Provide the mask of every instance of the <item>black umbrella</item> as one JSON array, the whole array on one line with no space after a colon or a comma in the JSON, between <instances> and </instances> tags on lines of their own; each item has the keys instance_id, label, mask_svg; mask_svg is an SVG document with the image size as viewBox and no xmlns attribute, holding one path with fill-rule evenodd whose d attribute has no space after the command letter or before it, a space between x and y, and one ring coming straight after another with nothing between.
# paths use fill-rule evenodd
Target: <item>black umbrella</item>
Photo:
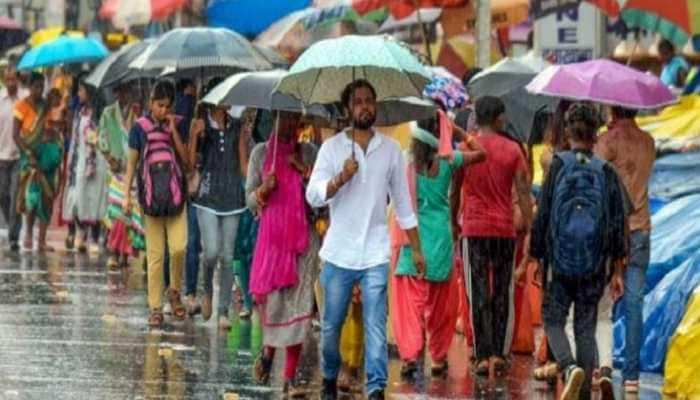
<instances>
[{"instance_id":1,"label":"black umbrella","mask_svg":"<svg viewBox=\"0 0 700 400\"><path fill-rule=\"evenodd\" d=\"M144 41L126 45L117 52L112 54L100 63L86 79L86 83L97 88L104 88L132 80L155 76L153 72L139 70L129 67L130 63L143 53L154 40L144 40Z\"/></svg>"}]
</instances>

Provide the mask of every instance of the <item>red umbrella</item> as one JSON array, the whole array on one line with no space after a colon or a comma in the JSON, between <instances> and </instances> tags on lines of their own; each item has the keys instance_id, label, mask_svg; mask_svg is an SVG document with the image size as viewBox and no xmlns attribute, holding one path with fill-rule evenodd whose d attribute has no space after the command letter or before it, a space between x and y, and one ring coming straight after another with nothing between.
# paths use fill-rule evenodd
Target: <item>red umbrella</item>
<instances>
[{"instance_id":1,"label":"red umbrella","mask_svg":"<svg viewBox=\"0 0 700 400\"><path fill-rule=\"evenodd\" d=\"M188 0L150 0L150 17L154 20L161 20L166 18L183 8L188 2ZM104 19L110 19L114 17L119 9L125 7L129 6L128 1L122 0L106 0L102 5L99 12L99 16Z\"/></svg>"},{"instance_id":2,"label":"red umbrella","mask_svg":"<svg viewBox=\"0 0 700 400\"><path fill-rule=\"evenodd\" d=\"M418 8L431 8L460 7L469 3L469 0L352 0L352 7L360 14L364 14L383 7L387 7L396 19L402 19L412 14Z\"/></svg>"}]
</instances>

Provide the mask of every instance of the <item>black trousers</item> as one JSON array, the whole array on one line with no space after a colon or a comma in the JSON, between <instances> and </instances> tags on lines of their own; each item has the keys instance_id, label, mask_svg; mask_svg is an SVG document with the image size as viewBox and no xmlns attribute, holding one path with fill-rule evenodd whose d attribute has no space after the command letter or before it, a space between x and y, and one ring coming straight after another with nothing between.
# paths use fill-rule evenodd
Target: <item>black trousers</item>
<instances>
[{"instance_id":1,"label":"black trousers","mask_svg":"<svg viewBox=\"0 0 700 400\"><path fill-rule=\"evenodd\" d=\"M506 357L510 352L510 348L512 343L514 315L513 292L513 284L512 280L514 265L515 239L501 238L468 237L462 241L466 290L470 305L474 342L474 354L478 362L493 356Z\"/></svg>"}]
</instances>

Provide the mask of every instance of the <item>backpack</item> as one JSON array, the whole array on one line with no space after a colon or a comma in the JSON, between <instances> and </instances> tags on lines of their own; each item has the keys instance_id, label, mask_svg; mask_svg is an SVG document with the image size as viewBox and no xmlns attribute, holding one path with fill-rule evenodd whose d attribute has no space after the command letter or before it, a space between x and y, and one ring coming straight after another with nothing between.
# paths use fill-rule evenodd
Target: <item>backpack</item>
<instances>
[{"instance_id":1,"label":"backpack","mask_svg":"<svg viewBox=\"0 0 700 400\"><path fill-rule=\"evenodd\" d=\"M137 119L137 123L145 133L145 144L141 152L141 158L138 171L139 201L144 214L153 217L166 217L178 215L183 209L185 202L185 178L176 156L172 141L171 133L160 127L156 127L150 119L144 117Z\"/></svg>"},{"instance_id":2,"label":"backpack","mask_svg":"<svg viewBox=\"0 0 700 400\"><path fill-rule=\"evenodd\" d=\"M556 178L551 210L550 229L550 242L551 260L555 273L572 278L589 276L597 272L602 265L604 232L607 216L607 201L606 178L604 170L605 162L598 158L568 151L555 155L564 163Z\"/></svg>"}]
</instances>

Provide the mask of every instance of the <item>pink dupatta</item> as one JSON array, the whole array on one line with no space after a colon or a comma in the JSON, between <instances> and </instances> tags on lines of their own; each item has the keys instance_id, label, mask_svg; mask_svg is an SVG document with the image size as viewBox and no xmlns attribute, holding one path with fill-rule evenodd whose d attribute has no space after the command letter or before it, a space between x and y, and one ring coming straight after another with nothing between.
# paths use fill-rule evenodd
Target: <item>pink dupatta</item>
<instances>
[{"instance_id":1,"label":"pink dupatta","mask_svg":"<svg viewBox=\"0 0 700 400\"><path fill-rule=\"evenodd\" d=\"M257 241L253 258L250 280L250 293L259 299L273 291L293 286L299 282L297 271L299 257L306 251L309 245L309 233L301 174L290 165L288 160L295 150L296 143L281 143L275 133L268 143L262 173L275 173L277 186L268 198L266 206L262 208Z\"/></svg>"}]
</instances>

